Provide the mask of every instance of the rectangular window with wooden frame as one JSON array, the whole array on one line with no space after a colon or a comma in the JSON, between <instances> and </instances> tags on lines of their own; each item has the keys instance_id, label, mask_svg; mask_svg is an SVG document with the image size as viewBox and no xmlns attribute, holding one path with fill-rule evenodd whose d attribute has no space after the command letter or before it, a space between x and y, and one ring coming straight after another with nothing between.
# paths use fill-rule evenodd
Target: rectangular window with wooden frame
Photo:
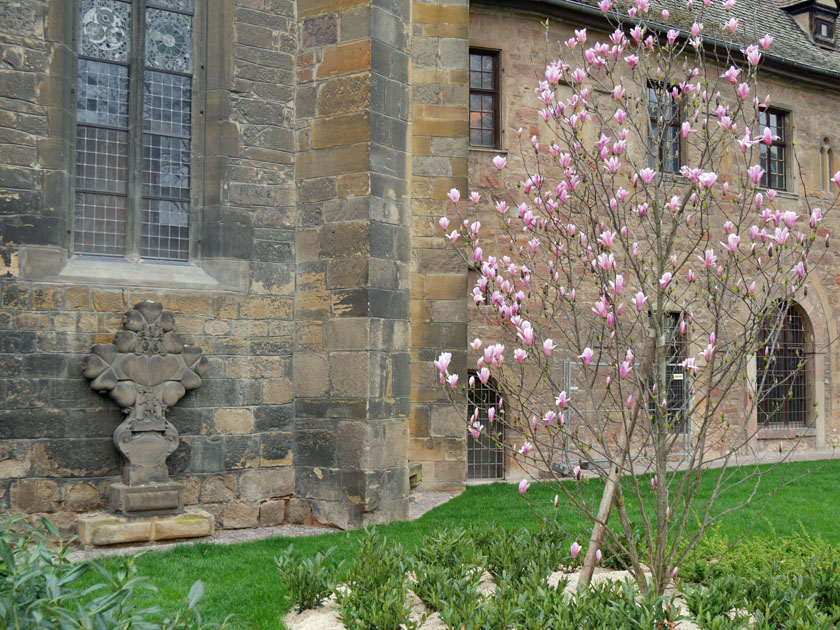
<instances>
[{"instance_id":1,"label":"rectangular window with wooden frame","mask_svg":"<svg viewBox=\"0 0 840 630\"><path fill-rule=\"evenodd\" d=\"M76 254L187 262L190 242L191 160L194 50L193 0L79 0L77 4L76 47L77 57L75 195L73 250Z\"/></svg>"},{"instance_id":2,"label":"rectangular window with wooden frame","mask_svg":"<svg viewBox=\"0 0 840 630\"><path fill-rule=\"evenodd\" d=\"M477 147L498 148L500 144L500 91L499 52L476 49L470 49L469 55L470 59L470 92L469 96L470 110L469 118L470 138L470 145Z\"/></svg>"},{"instance_id":3,"label":"rectangular window with wooden frame","mask_svg":"<svg viewBox=\"0 0 840 630\"><path fill-rule=\"evenodd\" d=\"M679 172L680 166L680 106L674 99L670 88L664 85L653 83L648 85L646 95L646 102L648 117L648 166L656 170L673 173Z\"/></svg>"},{"instance_id":4,"label":"rectangular window with wooden frame","mask_svg":"<svg viewBox=\"0 0 840 630\"><path fill-rule=\"evenodd\" d=\"M759 112L758 130L760 134L765 127L769 128L774 137L773 143L770 147L762 143L760 147L761 155L761 165L764 171L761 181L761 186L777 190L786 190L787 142L788 113L770 107Z\"/></svg>"}]
</instances>

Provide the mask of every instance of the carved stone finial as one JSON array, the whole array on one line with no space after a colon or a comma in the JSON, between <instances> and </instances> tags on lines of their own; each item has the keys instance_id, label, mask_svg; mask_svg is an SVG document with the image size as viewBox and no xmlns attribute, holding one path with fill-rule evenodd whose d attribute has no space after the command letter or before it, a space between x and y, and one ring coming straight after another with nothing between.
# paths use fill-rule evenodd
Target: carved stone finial
<instances>
[{"instance_id":1,"label":"carved stone finial","mask_svg":"<svg viewBox=\"0 0 840 630\"><path fill-rule=\"evenodd\" d=\"M174 483L169 482L166 459L177 447L179 440L177 429L165 418L166 409L175 405L189 390L199 387L208 363L199 347L186 345L174 329L174 318L159 302L141 301L123 315L123 327L112 344L95 344L83 364L83 369L92 389L109 395L127 417L114 431L114 443L125 459L122 472L124 485L112 492L112 499L123 512L180 510L182 506L182 489L178 486L177 506L171 504ZM156 484L168 492L166 496L160 492L147 496L148 492L121 489Z\"/></svg>"}]
</instances>

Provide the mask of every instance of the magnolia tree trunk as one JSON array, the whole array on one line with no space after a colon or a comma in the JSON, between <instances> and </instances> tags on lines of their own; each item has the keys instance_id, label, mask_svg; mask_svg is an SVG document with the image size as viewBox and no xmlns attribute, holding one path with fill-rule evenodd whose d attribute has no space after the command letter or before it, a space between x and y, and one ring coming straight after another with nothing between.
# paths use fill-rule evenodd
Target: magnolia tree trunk
<instances>
[{"instance_id":1,"label":"magnolia tree trunk","mask_svg":"<svg viewBox=\"0 0 840 630\"><path fill-rule=\"evenodd\" d=\"M504 423L522 438L517 444L500 444L534 475L554 474L566 503L590 519L594 528L583 559L585 583L605 550L626 555L642 591L648 588L641 565L651 567L654 591L661 594L708 527L727 512L715 507L715 499L732 483L758 483L760 471L727 473L728 462L753 438L749 421L760 403L768 418L793 385L773 372L780 333L796 301L806 293L808 275L830 243L823 222L837 200L817 208L804 193L793 210L768 185L778 137L766 110L772 102L757 78L767 55L772 55L772 36L749 41L731 3L686 2L676 23L665 9L654 14L646 0L629 3L600 0L604 31L556 30L547 35L548 62L535 88L532 106L541 121L533 137L519 137L520 151L491 160L503 187L482 198L481 192L450 191L451 209L439 222L444 235L479 274L472 296L491 333L470 343L471 375L452 372L448 352L434 361L442 385L456 399L476 387L495 389L499 401L469 417L467 430L478 439L490 423ZM587 499L580 464L565 481L556 471L576 458L587 463L604 484L599 504ZM793 143L786 144L792 175L801 179ZM700 500L701 470L714 462L720 469L701 475L708 489ZM681 472L669 465L679 452ZM582 547L575 541L570 554L576 558ZM527 498L527 480L518 489Z\"/></svg>"}]
</instances>

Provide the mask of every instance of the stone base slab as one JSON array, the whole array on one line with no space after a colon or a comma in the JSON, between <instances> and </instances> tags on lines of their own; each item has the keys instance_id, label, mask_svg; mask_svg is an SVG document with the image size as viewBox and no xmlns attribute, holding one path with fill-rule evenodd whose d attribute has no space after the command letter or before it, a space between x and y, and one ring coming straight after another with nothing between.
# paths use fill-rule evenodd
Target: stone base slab
<instances>
[{"instance_id":1,"label":"stone base slab","mask_svg":"<svg viewBox=\"0 0 840 630\"><path fill-rule=\"evenodd\" d=\"M128 517L114 514L98 513L80 516L77 523L77 532L80 544L85 548L129 543L150 542L212 536L215 528L215 518L204 510L193 509L177 515L160 516Z\"/></svg>"},{"instance_id":2,"label":"stone base slab","mask_svg":"<svg viewBox=\"0 0 840 630\"><path fill-rule=\"evenodd\" d=\"M184 489L181 484L174 482L160 482L134 486L118 483L112 484L110 488L110 504L112 508L116 512L131 516L148 516L160 514L177 514L183 512L183 501Z\"/></svg>"}]
</instances>

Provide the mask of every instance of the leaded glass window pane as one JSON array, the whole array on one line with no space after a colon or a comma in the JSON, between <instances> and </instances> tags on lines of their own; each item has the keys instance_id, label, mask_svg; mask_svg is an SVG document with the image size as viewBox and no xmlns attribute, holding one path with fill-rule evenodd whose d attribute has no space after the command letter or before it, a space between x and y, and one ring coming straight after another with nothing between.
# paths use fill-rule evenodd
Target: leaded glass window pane
<instances>
[{"instance_id":1,"label":"leaded glass window pane","mask_svg":"<svg viewBox=\"0 0 840 630\"><path fill-rule=\"evenodd\" d=\"M81 0L79 18L78 54L85 56L112 61L124 62L128 61L131 44L130 38L131 20L131 7L130 3L117 0Z\"/></svg>"},{"instance_id":2,"label":"leaded glass window pane","mask_svg":"<svg viewBox=\"0 0 840 630\"><path fill-rule=\"evenodd\" d=\"M178 138L145 134L144 142L143 196L189 200L190 184L190 145L189 140Z\"/></svg>"},{"instance_id":3,"label":"leaded glass window pane","mask_svg":"<svg viewBox=\"0 0 840 630\"><path fill-rule=\"evenodd\" d=\"M134 8L146 6L142 32L131 34L131 2L120 0L78 0L79 51L77 93L76 204L74 249L76 253L121 256L130 255L167 260L187 261L189 250L189 205L190 201L193 43L193 0L138 0ZM142 109L130 110L130 89L143 89ZM129 59L144 58L144 68L129 67ZM142 156L130 150L139 140L142 144ZM140 234L126 234L127 225L136 225ZM142 133L142 141L133 134Z\"/></svg>"},{"instance_id":4,"label":"leaded glass window pane","mask_svg":"<svg viewBox=\"0 0 840 630\"><path fill-rule=\"evenodd\" d=\"M152 71L146 71L144 85L143 125L144 131L174 136L189 137L191 124L191 78L182 76Z\"/></svg>"},{"instance_id":5,"label":"leaded glass window pane","mask_svg":"<svg viewBox=\"0 0 840 630\"><path fill-rule=\"evenodd\" d=\"M78 66L77 97L77 122L128 128L128 68L123 65L80 59Z\"/></svg>"},{"instance_id":6,"label":"leaded glass window pane","mask_svg":"<svg viewBox=\"0 0 840 630\"><path fill-rule=\"evenodd\" d=\"M193 0L147 0L147 6L154 6L166 9L171 9L189 12L192 12L194 3Z\"/></svg>"},{"instance_id":7,"label":"leaded glass window pane","mask_svg":"<svg viewBox=\"0 0 840 630\"><path fill-rule=\"evenodd\" d=\"M143 209L141 254L145 258L188 261L189 249L189 204L156 199L145 199Z\"/></svg>"},{"instance_id":8,"label":"leaded glass window pane","mask_svg":"<svg viewBox=\"0 0 840 630\"><path fill-rule=\"evenodd\" d=\"M145 59L148 66L160 69L191 74L193 61L192 26L192 18L184 14L154 9L148 9L146 13L146 26Z\"/></svg>"},{"instance_id":9,"label":"leaded glass window pane","mask_svg":"<svg viewBox=\"0 0 840 630\"><path fill-rule=\"evenodd\" d=\"M75 253L121 256L125 254L126 220L126 197L122 196L106 195L76 192L76 213L74 223L74 231Z\"/></svg>"}]
</instances>

